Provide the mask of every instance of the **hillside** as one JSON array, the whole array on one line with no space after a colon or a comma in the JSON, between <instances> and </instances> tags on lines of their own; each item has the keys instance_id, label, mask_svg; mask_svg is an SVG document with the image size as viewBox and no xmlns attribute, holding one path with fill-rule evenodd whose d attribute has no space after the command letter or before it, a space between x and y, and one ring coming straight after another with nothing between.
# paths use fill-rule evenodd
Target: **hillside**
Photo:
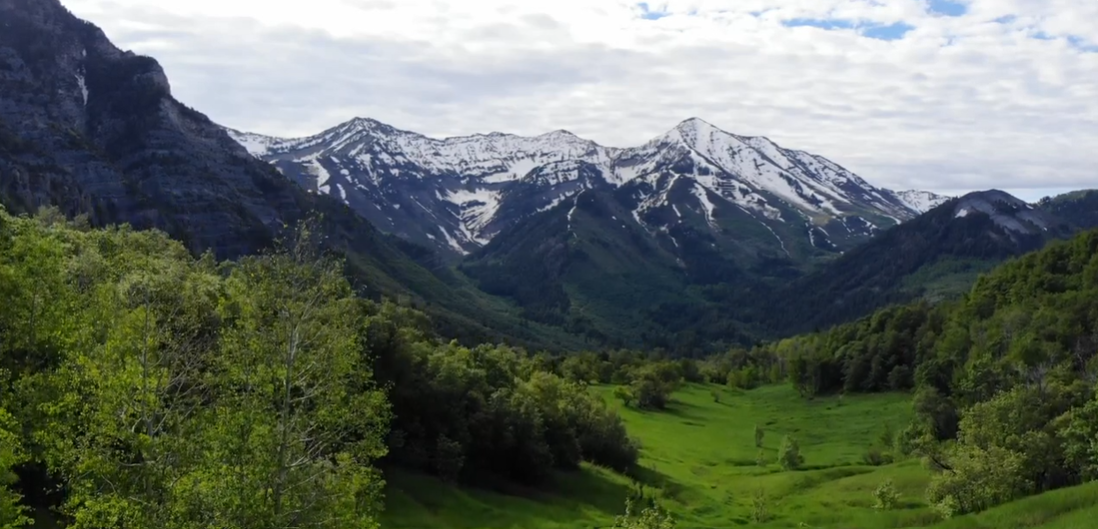
<instances>
[{"instance_id":1,"label":"hillside","mask_svg":"<svg viewBox=\"0 0 1098 529\"><path fill-rule=\"evenodd\" d=\"M1041 248L1049 241L1070 236L1078 230L1072 219L1083 217L1068 211L1051 213L1040 207L1036 208L1002 191L993 190L973 193L946 202L913 220L888 230L879 236L774 293L773 300L781 300L782 310L777 312L772 305L763 310L782 316L771 325L782 332L803 332L852 320L887 305L925 298L933 301L954 297L968 290L979 274L1010 258Z\"/></svg>"},{"instance_id":2,"label":"hillside","mask_svg":"<svg viewBox=\"0 0 1098 529\"><path fill-rule=\"evenodd\" d=\"M309 216L322 216L330 244L348 257L349 272L363 296L402 298L432 314L441 332L474 343L505 338L515 342L556 349L581 346L582 341L559 330L520 320L510 303L483 294L467 281L439 264L429 251L382 233L341 202L326 195L307 192L267 164L253 158L218 125L174 99L166 76L156 60L117 49L97 27L73 16L56 0L0 0L0 14L5 30L0 33L0 202L17 214L53 204L70 216L85 214L94 226L127 223L137 228L161 228L196 253L209 250L221 258L234 258L268 248L287 225Z\"/></svg>"},{"instance_id":3,"label":"hillside","mask_svg":"<svg viewBox=\"0 0 1098 529\"><path fill-rule=\"evenodd\" d=\"M1082 229L1089 229L1098 228L1098 190L1081 190L1052 197L1046 197L1037 203L1035 207L1058 217L1069 220L1072 224Z\"/></svg>"}]
</instances>

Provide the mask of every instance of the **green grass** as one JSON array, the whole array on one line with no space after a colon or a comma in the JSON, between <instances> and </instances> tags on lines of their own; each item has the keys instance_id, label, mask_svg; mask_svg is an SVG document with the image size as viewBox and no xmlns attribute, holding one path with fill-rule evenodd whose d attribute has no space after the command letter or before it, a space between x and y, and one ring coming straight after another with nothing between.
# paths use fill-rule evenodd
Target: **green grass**
<instances>
[{"instance_id":1,"label":"green grass","mask_svg":"<svg viewBox=\"0 0 1098 529\"><path fill-rule=\"evenodd\" d=\"M1065 490L1030 498L977 515L957 518L942 525L923 499L930 476L919 461L911 460L880 467L864 466L862 456L888 423L898 432L907 422L911 413L907 395L847 396L841 406L835 397L806 402L787 386L773 386L745 392L692 384L676 394L673 404L663 413L620 409L629 429L642 443L642 468L638 475L649 491L674 512L681 529L700 529L736 527L857 529L939 527L946 529L1024 528L1067 529L1098 526L1098 485ZM493 491L455 488L428 477L398 472L389 474L387 509L381 525L387 529L540 529L609 527L630 489L629 479L604 470L587 467L580 472L560 475L549 489ZM793 472L782 471L774 462L783 436L791 433L799 439L806 468ZM890 477L902 494L899 508L881 513L873 508L872 490ZM764 452L771 463L765 467L756 466L755 424L765 429ZM771 519L758 525L752 518L754 496L764 494ZM612 387L594 388L620 408L611 398ZM714 402L710 389L721 391L721 403Z\"/></svg>"}]
</instances>

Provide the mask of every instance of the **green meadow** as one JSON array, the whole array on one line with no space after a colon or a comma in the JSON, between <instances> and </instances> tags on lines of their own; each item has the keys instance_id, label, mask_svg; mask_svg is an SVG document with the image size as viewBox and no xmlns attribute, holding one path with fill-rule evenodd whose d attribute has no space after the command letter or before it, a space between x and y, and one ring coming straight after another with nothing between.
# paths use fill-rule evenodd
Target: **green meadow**
<instances>
[{"instance_id":1,"label":"green meadow","mask_svg":"<svg viewBox=\"0 0 1098 529\"><path fill-rule=\"evenodd\" d=\"M621 408L609 387L592 388L618 407L632 436L642 444L641 467L635 480L599 468L585 467L582 472L558 475L551 488L532 490L501 486L491 490L453 487L431 477L398 472L388 473L387 506L381 527L388 529L541 529L610 527L636 483L674 513L680 529L701 529L735 527L861 529L939 527L945 529L1098 528L1098 486L1090 485L1021 500L980 514L942 521L923 499L930 474L916 458L878 467L865 464L863 457L888 428L900 432L911 416L907 394L861 395L804 400L789 386L771 386L745 392L716 386L688 385L676 393L669 409L659 412ZM780 443L787 434L798 439L805 464L798 471L783 471L776 462ZM890 478L901 496L894 510L875 510L873 490ZM755 425L764 430L763 449L755 448Z\"/></svg>"}]
</instances>

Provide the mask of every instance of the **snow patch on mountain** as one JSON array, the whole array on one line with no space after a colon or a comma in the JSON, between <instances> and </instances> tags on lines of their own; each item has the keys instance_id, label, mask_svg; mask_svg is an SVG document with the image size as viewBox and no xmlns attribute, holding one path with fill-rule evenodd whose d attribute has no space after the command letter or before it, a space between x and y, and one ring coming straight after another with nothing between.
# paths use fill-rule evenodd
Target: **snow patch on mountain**
<instances>
[{"instance_id":1,"label":"snow patch on mountain","mask_svg":"<svg viewBox=\"0 0 1098 529\"><path fill-rule=\"evenodd\" d=\"M920 213L924 213L939 206L952 198L952 197L937 194L929 191L913 190L895 191L896 197L911 209Z\"/></svg>"},{"instance_id":2,"label":"snow patch on mountain","mask_svg":"<svg viewBox=\"0 0 1098 529\"><path fill-rule=\"evenodd\" d=\"M692 187L692 191L699 201L704 210L706 219L710 226L715 226L714 217L713 215L716 208L714 204L710 200L708 196L708 190L700 184L696 183Z\"/></svg>"}]
</instances>

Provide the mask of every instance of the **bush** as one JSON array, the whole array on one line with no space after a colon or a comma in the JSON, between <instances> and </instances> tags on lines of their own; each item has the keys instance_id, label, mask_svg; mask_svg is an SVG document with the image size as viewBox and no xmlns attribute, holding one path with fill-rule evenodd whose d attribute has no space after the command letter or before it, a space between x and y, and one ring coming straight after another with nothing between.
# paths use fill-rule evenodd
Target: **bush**
<instances>
[{"instance_id":1,"label":"bush","mask_svg":"<svg viewBox=\"0 0 1098 529\"><path fill-rule=\"evenodd\" d=\"M932 508L939 516L945 520L951 519L959 510L959 504L953 496L947 496L932 504Z\"/></svg>"},{"instance_id":2,"label":"bush","mask_svg":"<svg viewBox=\"0 0 1098 529\"><path fill-rule=\"evenodd\" d=\"M760 467L764 467L768 464L768 460L765 451L760 449L757 453L756 461L756 465Z\"/></svg>"},{"instance_id":3,"label":"bush","mask_svg":"<svg viewBox=\"0 0 1098 529\"><path fill-rule=\"evenodd\" d=\"M894 485L892 479L888 479L875 489L873 496L875 500L874 508L881 510L890 510L895 508L899 499L899 494Z\"/></svg>"},{"instance_id":4,"label":"bush","mask_svg":"<svg viewBox=\"0 0 1098 529\"><path fill-rule=\"evenodd\" d=\"M754 522L759 524L767 522L770 518L769 513L769 503L764 490L759 489L754 494L752 498L752 519Z\"/></svg>"},{"instance_id":5,"label":"bush","mask_svg":"<svg viewBox=\"0 0 1098 529\"><path fill-rule=\"evenodd\" d=\"M1014 500L1025 493L1027 486L1022 475L1023 461L1021 455L996 447L991 447L986 450L975 447L962 447L954 450L950 462L952 470L941 473L933 479L927 491L928 501L933 504L949 503L953 514L964 514L982 511L988 508Z\"/></svg>"},{"instance_id":6,"label":"bush","mask_svg":"<svg viewBox=\"0 0 1098 529\"><path fill-rule=\"evenodd\" d=\"M799 450L799 444L795 437L790 436L786 436L783 440L780 448L778 457L780 466L786 470L795 470L800 468L804 464L804 459Z\"/></svg>"},{"instance_id":7,"label":"bush","mask_svg":"<svg viewBox=\"0 0 1098 529\"><path fill-rule=\"evenodd\" d=\"M673 529L676 525L675 521L668 512L656 506L647 507L637 513L633 499L626 499L626 510L625 514L616 518L612 529Z\"/></svg>"},{"instance_id":8,"label":"bush","mask_svg":"<svg viewBox=\"0 0 1098 529\"><path fill-rule=\"evenodd\" d=\"M868 465L873 466L880 466L890 464L894 462L894 459L892 455L876 447L871 447L863 456L863 462Z\"/></svg>"}]
</instances>

